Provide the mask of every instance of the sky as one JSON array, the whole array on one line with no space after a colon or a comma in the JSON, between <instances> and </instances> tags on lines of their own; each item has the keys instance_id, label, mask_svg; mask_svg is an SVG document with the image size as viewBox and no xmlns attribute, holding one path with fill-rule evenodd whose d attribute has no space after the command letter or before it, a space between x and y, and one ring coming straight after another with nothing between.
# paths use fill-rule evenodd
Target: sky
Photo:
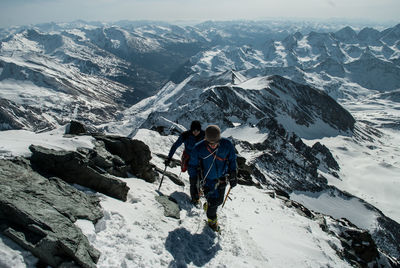
<instances>
[{"instance_id":1,"label":"sky","mask_svg":"<svg viewBox=\"0 0 400 268\"><path fill-rule=\"evenodd\" d=\"M7 27L15 25L24 25L51 22L68 22L76 20L97 21L102 21L106 22L122 20L158 20L167 21L190 20L195 21L245 19L252 20L276 18L303 18L326 19L335 18L358 19L377 21L386 21L400 22L400 0L287 0L206 0L0 0L0 27Z\"/></svg>"}]
</instances>

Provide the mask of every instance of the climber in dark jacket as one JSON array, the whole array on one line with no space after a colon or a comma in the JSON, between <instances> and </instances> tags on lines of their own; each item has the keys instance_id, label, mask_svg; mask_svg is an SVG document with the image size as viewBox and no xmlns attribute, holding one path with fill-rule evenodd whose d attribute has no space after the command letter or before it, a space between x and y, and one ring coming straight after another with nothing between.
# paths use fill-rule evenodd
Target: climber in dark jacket
<instances>
[{"instance_id":1,"label":"climber in dark jacket","mask_svg":"<svg viewBox=\"0 0 400 268\"><path fill-rule=\"evenodd\" d=\"M222 204L224 198L226 185L228 180L232 188L237 185L237 170L235 149L232 143L227 138L221 138L221 132L218 126L214 125L209 125L205 131L205 140L197 143L192 151L189 162L189 176L194 180L199 178L202 183L205 196L207 200L205 207L207 214L209 226L215 230L219 230L217 219L217 207Z\"/></svg>"},{"instance_id":2,"label":"climber in dark jacket","mask_svg":"<svg viewBox=\"0 0 400 268\"><path fill-rule=\"evenodd\" d=\"M167 160L165 161L165 165L169 165L171 161L172 157L179 146L180 147L184 143L185 147L181 159L181 171L183 172L187 171L190 155L196 143L204 139L205 133L201 128L201 124L198 120L191 122L190 130L183 132L172 146L169 152ZM193 180L190 180L190 190L192 201L196 205L199 201L199 191L197 181Z\"/></svg>"}]
</instances>

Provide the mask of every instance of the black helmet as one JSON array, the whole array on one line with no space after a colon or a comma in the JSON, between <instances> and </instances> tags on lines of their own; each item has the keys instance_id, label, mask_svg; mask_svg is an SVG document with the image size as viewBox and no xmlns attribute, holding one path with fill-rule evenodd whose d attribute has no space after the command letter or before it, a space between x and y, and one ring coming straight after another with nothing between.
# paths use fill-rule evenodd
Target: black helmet
<instances>
[{"instance_id":1,"label":"black helmet","mask_svg":"<svg viewBox=\"0 0 400 268\"><path fill-rule=\"evenodd\" d=\"M192 121L190 128L191 131L195 131L196 130L201 131L201 123L199 121L195 120L196 121Z\"/></svg>"}]
</instances>

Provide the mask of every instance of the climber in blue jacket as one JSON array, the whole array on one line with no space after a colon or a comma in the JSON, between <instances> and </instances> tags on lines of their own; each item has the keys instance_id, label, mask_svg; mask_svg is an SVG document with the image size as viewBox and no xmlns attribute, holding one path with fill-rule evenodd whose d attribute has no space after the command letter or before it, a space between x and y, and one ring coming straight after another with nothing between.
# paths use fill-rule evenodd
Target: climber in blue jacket
<instances>
[{"instance_id":1,"label":"climber in blue jacket","mask_svg":"<svg viewBox=\"0 0 400 268\"><path fill-rule=\"evenodd\" d=\"M227 181L229 181L231 188L235 187L237 184L237 170L235 149L232 143L227 138L221 138L221 132L219 127L215 125L209 125L205 131L205 140L198 142L192 150L189 162L189 167L188 169L191 180L200 180L207 202L205 205L208 219L208 225L215 231L219 230L217 218L217 209L223 202Z\"/></svg>"},{"instance_id":2,"label":"climber in blue jacket","mask_svg":"<svg viewBox=\"0 0 400 268\"><path fill-rule=\"evenodd\" d=\"M182 154L181 159L181 171L186 172L188 165L189 159L192 151L196 143L204 139L206 133L201 128L201 123L196 120L191 122L190 130L183 132L172 146L169 152L168 157L165 162L165 166L169 166L171 161L172 157L177 149L184 143L185 148ZM192 203L197 204L199 203L199 190L197 186L197 180L190 180L190 192L192 200Z\"/></svg>"}]
</instances>

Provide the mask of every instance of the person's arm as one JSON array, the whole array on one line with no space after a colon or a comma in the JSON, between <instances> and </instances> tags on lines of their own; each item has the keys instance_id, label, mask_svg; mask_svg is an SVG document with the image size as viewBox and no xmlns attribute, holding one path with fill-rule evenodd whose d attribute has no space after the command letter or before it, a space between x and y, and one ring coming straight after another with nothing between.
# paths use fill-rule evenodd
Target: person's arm
<instances>
[{"instance_id":1,"label":"person's arm","mask_svg":"<svg viewBox=\"0 0 400 268\"><path fill-rule=\"evenodd\" d=\"M171 160L178 147L182 145L184 141L183 135L181 134L177 140L172 146L169 152L168 156L168 160Z\"/></svg>"}]
</instances>

